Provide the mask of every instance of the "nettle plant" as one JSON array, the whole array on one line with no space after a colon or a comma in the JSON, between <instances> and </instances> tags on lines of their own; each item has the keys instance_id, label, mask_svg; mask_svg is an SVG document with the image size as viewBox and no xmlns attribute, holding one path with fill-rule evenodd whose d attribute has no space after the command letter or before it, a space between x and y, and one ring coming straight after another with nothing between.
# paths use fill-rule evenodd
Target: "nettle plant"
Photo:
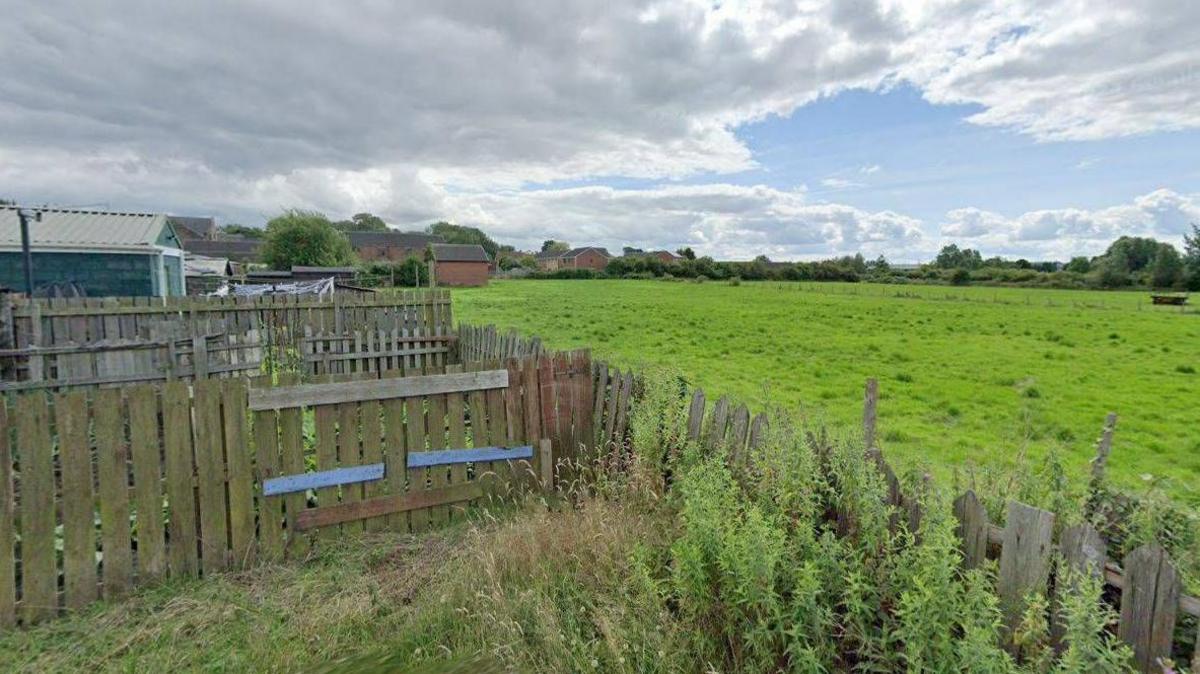
<instances>
[{"instance_id":1,"label":"nettle plant","mask_svg":"<svg viewBox=\"0 0 1200 674\"><path fill-rule=\"evenodd\" d=\"M1111 637L1112 611L1101 602L1101 584L1088 578L1063 575L1059 599L1053 608L1044 597L1029 597L1025 617L1013 631L1003 627L995 584L995 565L964 571L949 497L930 483L920 492L920 528L910 532L907 515L886 504L887 486L875 464L854 437L829 438L825 432L806 430L782 413L772 414L766 439L754 449L738 456L685 440L687 398L678 378L665 370L648 372L633 420L635 452L648 454L674 477L662 505L674 511L677 524L664 561L662 590L701 668L728 672L823 671L896 672L1128 672L1129 652ZM1051 638L1054 623L1061 625L1062 642L1056 649Z\"/></svg>"}]
</instances>

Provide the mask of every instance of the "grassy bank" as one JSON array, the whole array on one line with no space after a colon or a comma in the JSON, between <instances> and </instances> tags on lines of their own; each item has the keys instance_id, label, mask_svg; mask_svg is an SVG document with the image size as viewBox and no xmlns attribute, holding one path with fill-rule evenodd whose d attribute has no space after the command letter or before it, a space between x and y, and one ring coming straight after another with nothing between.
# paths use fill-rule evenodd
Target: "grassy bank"
<instances>
[{"instance_id":1,"label":"grassy bank","mask_svg":"<svg viewBox=\"0 0 1200 674\"><path fill-rule=\"evenodd\" d=\"M1200 504L1200 437L1194 431L1196 392L1200 387L1200 316L1152 306L1144 293L792 283L708 283L643 281L509 281L453 292L456 320L513 327L540 336L555 348L591 347L597 355L627 366L654 362L676 367L711 394L730 394L761 408L769 403L803 407L806 414L838 424L853 424L861 413L862 384L867 377L881 378L880 425L884 447L903 465L929 464L945 478L953 466L1011 467L1025 456L1039 459L1056 452L1075 479L1083 477L1106 411L1121 414L1110 469L1123 487L1140 489L1155 481L1177 498Z\"/></svg>"}]
</instances>

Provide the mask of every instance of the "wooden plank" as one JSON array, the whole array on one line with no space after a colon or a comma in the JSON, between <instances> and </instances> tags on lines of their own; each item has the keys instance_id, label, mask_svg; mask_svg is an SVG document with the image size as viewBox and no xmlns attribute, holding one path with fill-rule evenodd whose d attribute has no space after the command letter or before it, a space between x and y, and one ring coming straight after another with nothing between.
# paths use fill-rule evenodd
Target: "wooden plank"
<instances>
[{"instance_id":1,"label":"wooden plank","mask_svg":"<svg viewBox=\"0 0 1200 674\"><path fill-rule=\"evenodd\" d=\"M465 400L463 393L453 393L446 396L447 408L448 437L450 446L455 447L467 447L466 435ZM449 466L449 485L453 486L467 483L468 479L467 467L466 463L456 463ZM455 364L446 366L447 372L462 371L462 365ZM450 508L451 516L455 516L454 509Z\"/></svg>"},{"instance_id":2,"label":"wooden plank","mask_svg":"<svg viewBox=\"0 0 1200 674\"><path fill-rule=\"evenodd\" d=\"M1108 458L1111 452L1113 437L1117 420L1117 414L1113 411L1106 415L1104 427L1100 438L1097 444L1096 456L1093 460L1092 471L1092 480L1095 485L1104 480Z\"/></svg>"},{"instance_id":3,"label":"wooden plank","mask_svg":"<svg viewBox=\"0 0 1200 674\"><path fill-rule=\"evenodd\" d=\"M385 399L423 396L475 390L500 389L508 387L508 372L502 369L460 373L351 381L257 389L251 390L249 404L250 410L279 409Z\"/></svg>"},{"instance_id":4,"label":"wooden plank","mask_svg":"<svg viewBox=\"0 0 1200 674\"><path fill-rule=\"evenodd\" d=\"M400 399L390 399L381 402L383 417L385 475L387 482L389 495L395 496L405 494L407 481L404 418L404 402ZM389 515L386 521L390 530L405 532L410 529L407 512L397 512ZM401 370L394 370L383 373L382 377L396 377L401 375Z\"/></svg>"},{"instance_id":5,"label":"wooden plank","mask_svg":"<svg viewBox=\"0 0 1200 674\"><path fill-rule=\"evenodd\" d=\"M57 613L57 574L54 536L56 521L53 450L49 433L49 417L45 396L41 394L18 396L15 409L16 433L16 452L21 461L20 488L22 595L21 612L23 621L28 624L52 617Z\"/></svg>"},{"instance_id":6,"label":"wooden plank","mask_svg":"<svg viewBox=\"0 0 1200 674\"><path fill-rule=\"evenodd\" d=\"M878 380L870 377L866 382L864 398L863 415L863 430L864 444L867 451L876 447L876 430L878 395Z\"/></svg>"},{"instance_id":7,"label":"wooden plank","mask_svg":"<svg viewBox=\"0 0 1200 674\"><path fill-rule=\"evenodd\" d=\"M330 471L337 469L337 436L336 415L337 407L333 405L321 405L313 408L314 418L316 462L317 471ZM319 507L334 505L339 502L339 491L334 485L316 490L317 503ZM336 538L340 530L337 526L319 532L323 538Z\"/></svg>"},{"instance_id":8,"label":"wooden plank","mask_svg":"<svg viewBox=\"0 0 1200 674\"><path fill-rule=\"evenodd\" d=\"M98 583L96 554L94 498L89 419L86 393L81 390L56 396L54 405L59 441L59 457L61 466L63 549L63 586L66 609L77 610L96 600L98 596Z\"/></svg>"},{"instance_id":9,"label":"wooden plank","mask_svg":"<svg viewBox=\"0 0 1200 674\"><path fill-rule=\"evenodd\" d=\"M958 521L957 532L963 556L963 565L965 569L976 569L986 561L989 524L987 512L971 489L953 501L954 515Z\"/></svg>"},{"instance_id":10,"label":"wooden plank","mask_svg":"<svg viewBox=\"0 0 1200 674\"><path fill-rule=\"evenodd\" d=\"M626 372L621 384L620 395L617 408L617 415L616 426L614 430L614 440L620 443L624 443L627 432L628 423L630 414L630 403L634 381L633 371L630 370Z\"/></svg>"},{"instance_id":11,"label":"wooden plank","mask_svg":"<svg viewBox=\"0 0 1200 674\"><path fill-rule=\"evenodd\" d=\"M710 449L715 449L723 444L726 434L729 410L729 403L726 397L723 396L715 402L710 419L710 424L706 436L706 446Z\"/></svg>"},{"instance_id":12,"label":"wooden plank","mask_svg":"<svg viewBox=\"0 0 1200 674\"><path fill-rule=\"evenodd\" d=\"M228 474L229 536L233 568L245 568L254 563L256 556L255 535L253 473L247 427L246 405L247 391L245 380L240 377L222 381L222 413L224 442Z\"/></svg>"},{"instance_id":13,"label":"wooden plank","mask_svg":"<svg viewBox=\"0 0 1200 674\"><path fill-rule=\"evenodd\" d=\"M164 462L169 509L168 526L168 561L170 576L178 578L194 577L199 573L196 524L195 497L192 483L193 469L191 405L187 383L174 381L165 384L163 396Z\"/></svg>"},{"instance_id":14,"label":"wooden plank","mask_svg":"<svg viewBox=\"0 0 1200 674\"><path fill-rule=\"evenodd\" d=\"M764 413L760 413L754 417L750 427L748 445L749 449L761 449L766 441L769 428L768 416Z\"/></svg>"},{"instance_id":15,"label":"wooden plank","mask_svg":"<svg viewBox=\"0 0 1200 674\"><path fill-rule=\"evenodd\" d=\"M1008 507L1000 563L997 587L1006 629L1011 633L1018 626L1024 611L1026 598L1032 593L1045 593L1050 569L1053 527L1055 517L1053 513L1010 500Z\"/></svg>"},{"instance_id":16,"label":"wooden plank","mask_svg":"<svg viewBox=\"0 0 1200 674\"><path fill-rule=\"evenodd\" d=\"M159 407L158 394L153 386L137 386L128 390L130 434L130 451L134 483L134 505L136 513L138 578L140 583L161 579L167 571L166 547L162 507L163 501L161 455L158 422Z\"/></svg>"},{"instance_id":17,"label":"wooden plank","mask_svg":"<svg viewBox=\"0 0 1200 674\"><path fill-rule=\"evenodd\" d=\"M488 425L490 444L494 446L505 446L511 444L505 410L504 391L497 389L484 391L487 404ZM479 464L485 472L490 472L492 476L491 485L486 481L482 484L485 494L499 495L510 482L512 477L512 472L509 465L499 462L481 462Z\"/></svg>"},{"instance_id":18,"label":"wooden plank","mask_svg":"<svg viewBox=\"0 0 1200 674\"><path fill-rule=\"evenodd\" d=\"M591 374L592 370L590 350L582 349L576 353L576 372L575 376L578 383L578 394L576 414L576 422L579 427L578 440L588 451L589 463L596 458L595 423L595 389ZM518 434L517 439L531 439Z\"/></svg>"},{"instance_id":19,"label":"wooden plank","mask_svg":"<svg viewBox=\"0 0 1200 674\"><path fill-rule=\"evenodd\" d=\"M705 394L701 389L697 388L693 394L689 409L687 432L687 440L694 442L698 442L701 436L701 432L705 409Z\"/></svg>"},{"instance_id":20,"label":"wooden plank","mask_svg":"<svg viewBox=\"0 0 1200 674\"><path fill-rule=\"evenodd\" d=\"M279 410L279 471L283 474L304 472L303 415L300 407L291 407ZM305 554L307 548L302 537L297 535L294 518L306 507L306 497L302 494L294 493L278 497L265 496L266 499L276 498L282 500L285 512L285 522L286 534L285 551L290 556L300 556ZM288 387L294 384L299 378L293 373L281 373L278 380L282 387ZM251 393L268 390L273 389L255 389Z\"/></svg>"},{"instance_id":21,"label":"wooden plank","mask_svg":"<svg viewBox=\"0 0 1200 674\"><path fill-rule=\"evenodd\" d=\"M458 449L449 449L414 452L408 452L408 465L410 469L426 467L461 464L476 462L509 461L533 458L533 449L531 445L511 447L482 447Z\"/></svg>"},{"instance_id":22,"label":"wooden plank","mask_svg":"<svg viewBox=\"0 0 1200 674\"><path fill-rule=\"evenodd\" d=\"M16 622L16 585L14 544L16 537L14 529L15 520L14 503L13 455L10 440L11 424L6 400L0 396L0 629L13 627Z\"/></svg>"},{"instance_id":23,"label":"wooden plank","mask_svg":"<svg viewBox=\"0 0 1200 674\"><path fill-rule=\"evenodd\" d=\"M256 501L258 516L257 534L259 545L259 556L268 561L276 561L282 558L283 550L283 533L281 527L281 500L275 497L266 497L261 494L261 483L279 474L277 414L275 410L263 410L253 414L252 428L255 448L255 464L256 480L260 485L256 493ZM267 376L253 380L252 387L270 386Z\"/></svg>"},{"instance_id":24,"label":"wooden plank","mask_svg":"<svg viewBox=\"0 0 1200 674\"><path fill-rule=\"evenodd\" d=\"M1104 570L1107 560L1106 546L1099 532L1092 525L1082 524L1070 527L1062 532L1059 549L1064 567L1058 570L1056 580L1056 593L1051 606L1052 623L1051 628L1051 642L1059 653L1064 648L1063 638L1067 629L1060 611L1062 595L1076 589L1078 582L1078 576L1067 577L1066 571L1095 578L1103 582Z\"/></svg>"},{"instance_id":25,"label":"wooden plank","mask_svg":"<svg viewBox=\"0 0 1200 674\"><path fill-rule=\"evenodd\" d=\"M359 466L363 465L359 420L359 404L351 402L338 404L335 408L338 424L338 461L340 466L348 467ZM363 491L360 484L348 484L339 488L342 503L363 500ZM363 527L361 523L353 523L343 527L343 531L354 532L363 532Z\"/></svg>"},{"instance_id":26,"label":"wooden plank","mask_svg":"<svg viewBox=\"0 0 1200 674\"><path fill-rule=\"evenodd\" d=\"M1134 667L1142 672L1160 672L1159 660L1170 657L1173 635L1177 618L1181 584L1176 570L1165 550L1155 542L1138 548L1125 556L1124 563L1125 586L1122 592L1118 636L1133 648L1134 654Z\"/></svg>"},{"instance_id":27,"label":"wooden plank","mask_svg":"<svg viewBox=\"0 0 1200 674\"><path fill-rule=\"evenodd\" d=\"M537 362L537 369L539 397L541 406L541 437L552 438L557 438L559 430L557 425L556 398L554 379L553 361L549 357L541 356ZM477 445L483 444L476 440Z\"/></svg>"},{"instance_id":28,"label":"wooden plank","mask_svg":"<svg viewBox=\"0 0 1200 674\"><path fill-rule=\"evenodd\" d=\"M263 495L272 496L328 487L355 484L383 479L385 475L385 464L381 462L356 466L350 466L328 470L276 477L265 481L263 487Z\"/></svg>"},{"instance_id":29,"label":"wooden plank","mask_svg":"<svg viewBox=\"0 0 1200 674\"><path fill-rule=\"evenodd\" d=\"M473 500L481 496L480 486L476 483L468 483L435 489L426 489L401 494L397 494L305 510L297 520L297 526L300 531L384 516L400 512L411 512Z\"/></svg>"},{"instance_id":30,"label":"wooden plank","mask_svg":"<svg viewBox=\"0 0 1200 674\"><path fill-rule=\"evenodd\" d=\"M427 424L429 440L429 447L432 451L447 448L446 395L434 395L427 398ZM437 489L449 486L450 481L448 464L429 464L430 489ZM431 524L436 525L445 525L449 520L450 515L448 506L439 506L431 509ZM427 371L444 371L444 366L435 363L427 367ZM409 468L415 467L412 464L414 453L409 453Z\"/></svg>"},{"instance_id":31,"label":"wooden plank","mask_svg":"<svg viewBox=\"0 0 1200 674\"><path fill-rule=\"evenodd\" d=\"M223 438L221 418L219 381L199 379L193 384L195 422L193 443L197 473L200 525L200 559L202 572L207 575L227 568L227 515L225 485L225 465L223 453Z\"/></svg>"},{"instance_id":32,"label":"wooden plank","mask_svg":"<svg viewBox=\"0 0 1200 674\"><path fill-rule=\"evenodd\" d=\"M125 595L131 587L133 571L129 505L128 447L124 437L124 422L121 395L119 389L103 389L96 392L94 399L94 432L96 440L96 458L99 492L101 529L103 594L105 598L116 598Z\"/></svg>"},{"instance_id":33,"label":"wooden plank","mask_svg":"<svg viewBox=\"0 0 1200 674\"><path fill-rule=\"evenodd\" d=\"M404 400L405 408L406 452L406 467L408 475L408 494L414 496L427 490L427 472L425 468L407 469L407 456L419 451L424 451L426 444L425 422L422 398L411 397ZM409 511L410 530L415 534L428 530L430 522L428 509L414 508Z\"/></svg>"},{"instance_id":34,"label":"wooden plank","mask_svg":"<svg viewBox=\"0 0 1200 674\"><path fill-rule=\"evenodd\" d=\"M597 430L597 433L602 433L604 406L607 396L609 376L608 365L602 361L595 364L595 385L593 395L592 427ZM598 449L603 450L603 445L598 436L589 439ZM530 441L538 436L529 436Z\"/></svg>"},{"instance_id":35,"label":"wooden plank","mask_svg":"<svg viewBox=\"0 0 1200 674\"><path fill-rule=\"evenodd\" d=\"M750 419L748 408L743 404L734 410L732 417L727 443L731 464L744 464L745 456L745 449Z\"/></svg>"}]
</instances>

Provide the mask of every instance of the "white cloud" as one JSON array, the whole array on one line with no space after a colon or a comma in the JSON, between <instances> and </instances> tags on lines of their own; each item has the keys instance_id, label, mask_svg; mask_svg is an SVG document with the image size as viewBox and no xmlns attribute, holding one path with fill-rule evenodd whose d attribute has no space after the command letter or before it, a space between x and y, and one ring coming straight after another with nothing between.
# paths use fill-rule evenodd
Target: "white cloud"
<instances>
[{"instance_id":1,"label":"white cloud","mask_svg":"<svg viewBox=\"0 0 1200 674\"><path fill-rule=\"evenodd\" d=\"M1135 4L988 0L808 2L664 0L654 1L387 3L360 0L297 11L293 2L261 0L214 4L121 2L71 6L42 3L9 9L0 25L0 184L8 198L212 214L254 223L284 207L317 208L338 217L368 209L406 226L448 216L503 228L511 238L532 242L541 231L582 241L590 236L613 242L701 242L717 255L741 255L762 244L778 255L827 254L854 246L913 246L919 222L895 213L810 203L801 193L726 185L727 176L756 166L756 158L733 131L739 126L851 88L877 89L910 82L931 102L975 104L971 123L1010 128L1043 140L1079 140L1200 127L1200 55L1191 32L1200 21L1200 3L1158 0ZM1187 208L1162 201L1105 217L1065 210L1028 214L1009 228L1011 241L1042 241L1069 236L1081 241L1152 220L1172 230ZM709 180L702 187L596 191L527 189L556 181L607 182L614 178ZM965 233L990 230L992 214L963 212L946 224ZM845 176L830 176L822 186L842 190L857 184ZM641 217L625 210L630 203L653 209ZM857 169L856 178L882 170L871 164Z\"/></svg>"},{"instance_id":2,"label":"white cloud","mask_svg":"<svg viewBox=\"0 0 1200 674\"><path fill-rule=\"evenodd\" d=\"M950 211L941 227L941 234L946 241L965 242L981 248L988 253L1063 258L1078 254L1097 254L1116 238L1123 235L1152 237L1178 244L1193 223L1200 223L1200 194L1180 194L1165 188L1134 198L1130 203L1092 210L1068 208L1030 211L1013 218L973 208L963 208Z\"/></svg>"},{"instance_id":3,"label":"white cloud","mask_svg":"<svg viewBox=\"0 0 1200 674\"><path fill-rule=\"evenodd\" d=\"M670 186L641 190L621 190L605 186L450 196L450 210L461 215L460 220L478 222L503 239L531 249L547 238L567 238L573 243L596 243L614 248L628 246L671 249L688 244L699 253L722 258L750 258L763 253L774 259L800 259L863 251L876 254L919 246L924 239L918 220L888 211L870 212L844 205L810 202L803 191L783 191L768 187L708 184L695 186Z\"/></svg>"},{"instance_id":4,"label":"white cloud","mask_svg":"<svg viewBox=\"0 0 1200 674\"><path fill-rule=\"evenodd\" d=\"M848 189L862 186L862 183L843 178L835 177L830 177L821 180L821 185L827 188L834 190Z\"/></svg>"}]
</instances>

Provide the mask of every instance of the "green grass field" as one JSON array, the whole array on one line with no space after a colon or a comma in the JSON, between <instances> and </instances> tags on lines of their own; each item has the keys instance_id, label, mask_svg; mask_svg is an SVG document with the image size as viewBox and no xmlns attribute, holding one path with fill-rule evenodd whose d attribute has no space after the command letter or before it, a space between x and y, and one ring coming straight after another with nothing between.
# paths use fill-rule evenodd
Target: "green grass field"
<instances>
[{"instance_id":1,"label":"green grass field","mask_svg":"<svg viewBox=\"0 0 1200 674\"><path fill-rule=\"evenodd\" d=\"M1010 466L1024 455L1035 463L1054 449L1076 477L1085 476L1106 411L1120 414L1110 471L1117 484L1137 490L1154 481L1180 500L1200 502L1200 314L1150 305L1147 293L827 284L624 281L501 281L484 288L453 291L456 321L495 324L538 335L554 348L591 347L595 355L623 366L658 363L677 367L711 396L727 394L759 408L769 403L795 407L844 427L860 420L864 379L878 376L882 391L879 426L884 450L903 466L926 464L944 475L951 466Z\"/></svg>"}]
</instances>

